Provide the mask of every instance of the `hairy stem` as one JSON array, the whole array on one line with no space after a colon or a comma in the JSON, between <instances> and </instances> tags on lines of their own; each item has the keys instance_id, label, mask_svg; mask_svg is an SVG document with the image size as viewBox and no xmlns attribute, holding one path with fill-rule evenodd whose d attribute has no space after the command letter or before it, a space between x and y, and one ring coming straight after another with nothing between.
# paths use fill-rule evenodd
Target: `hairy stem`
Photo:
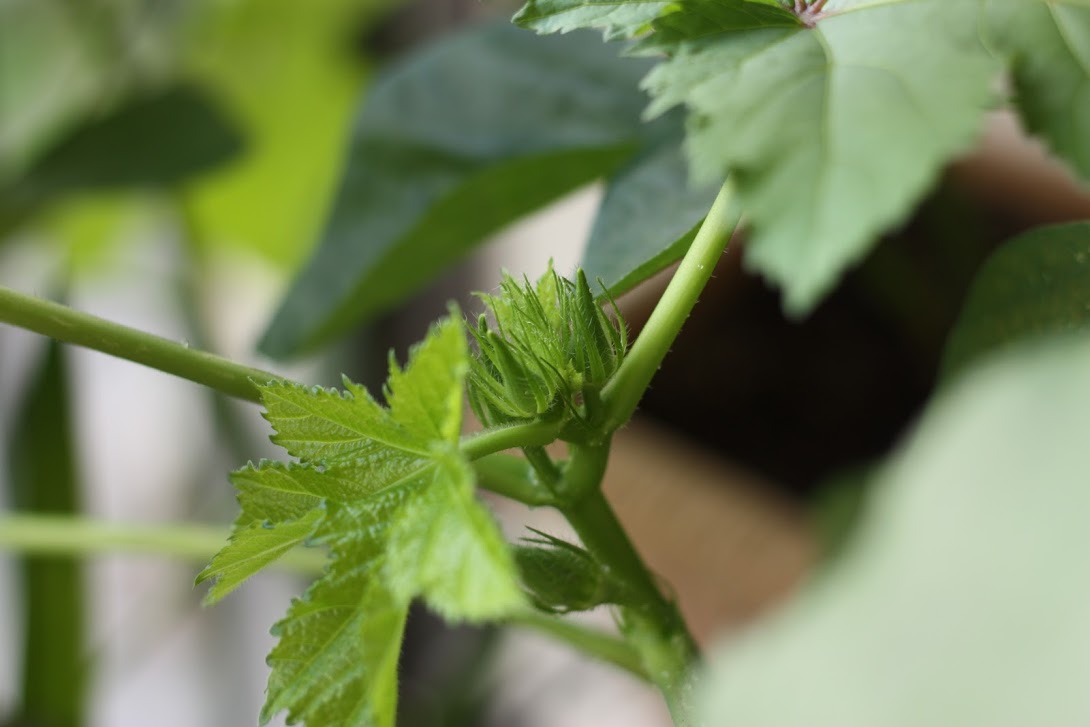
<instances>
[{"instance_id":1,"label":"hairy stem","mask_svg":"<svg viewBox=\"0 0 1090 727\"><path fill-rule=\"evenodd\" d=\"M171 557L198 563L207 563L223 546L227 539L225 528L192 524L169 524L139 525L107 522L84 517L19 514L0 516L0 550L11 550L30 555L87 556L109 553L125 553ZM299 549L288 552L274 563L273 567L289 571L313 574L321 573L327 558L325 552L318 549Z\"/></svg>"},{"instance_id":2,"label":"hairy stem","mask_svg":"<svg viewBox=\"0 0 1090 727\"><path fill-rule=\"evenodd\" d=\"M255 402L260 402L259 384L283 379L275 374L241 365L210 353L190 348L184 344L108 321L67 307L63 305L0 287L0 323L12 324L66 343L79 345L154 368L209 387L225 394Z\"/></svg>"},{"instance_id":3,"label":"hairy stem","mask_svg":"<svg viewBox=\"0 0 1090 727\"><path fill-rule=\"evenodd\" d=\"M738 214L732 211L733 185L728 181L721 190L679 267L649 319L621 365L602 392L606 431L613 431L630 419L643 395L698 299L738 224Z\"/></svg>"},{"instance_id":4,"label":"hairy stem","mask_svg":"<svg viewBox=\"0 0 1090 727\"><path fill-rule=\"evenodd\" d=\"M697 647L675 605L665 597L634 547L601 490L609 448L609 441L597 446L572 445L561 496L565 500L559 507L586 547L611 575L627 587L631 602L620 608L621 621L628 641L637 652L651 680L662 692L676 724L680 727L687 725L690 690L690 670L699 657Z\"/></svg>"}]
</instances>

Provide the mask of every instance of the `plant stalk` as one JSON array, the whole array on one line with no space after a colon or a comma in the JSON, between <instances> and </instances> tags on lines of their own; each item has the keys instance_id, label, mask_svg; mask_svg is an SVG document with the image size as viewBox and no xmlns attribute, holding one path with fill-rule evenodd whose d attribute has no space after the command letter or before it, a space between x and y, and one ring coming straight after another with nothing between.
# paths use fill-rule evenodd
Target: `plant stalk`
<instances>
[{"instance_id":1,"label":"plant stalk","mask_svg":"<svg viewBox=\"0 0 1090 727\"><path fill-rule=\"evenodd\" d=\"M571 456L566 469L559 509L575 530L586 548L618 582L626 585L631 601L620 608L622 628L631 646L640 654L641 662L651 680L663 694L677 727L687 726L690 688L690 671L699 659L698 649L675 605L665 597L634 547L601 490L609 449L609 440L597 446L570 445Z\"/></svg>"},{"instance_id":2,"label":"plant stalk","mask_svg":"<svg viewBox=\"0 0 1090 727\"><path fill-rule=\"evenodd\" d=\"M614 431L628 421L696 303L739 222L739 214L733 210L733 185L729 180L722 188L684 258L647 322L619 368L602 391L605 431Z\"/></svg>"},{"instance_id":3,"label":"plant stalk","mask_svg":"<svg viewBox=\"0 0 1090 727\"><path fill-rule=\"evenodd\" d=\"M210 353L190 348L184 344L112 322L70 308L60 304L0 287L0 322L18 326L63 342L78 345L148 366L206 386L225 394L254 402L261 402L258 384L284 380L275 374L242 365Z\"/></svg>"},{"instance_id":4,"label":"plant stalk","mask_svg":"<svg viewBox=\"0 0 1090 727\"><path fill-rule=\"evenodd\" d=\"M163 556L206 564L223 546L227 539L225 528L192 524L172 524L138 525L106 522L85 517L18 514L0 516L0 550L14 550L30 555L65 556L79 557L111 553ZM288 552L274 563L272 567L294 572L313 574L321 573L327 558L324 551L317 549L296 549Z\"/></svg>"}]
</instances>

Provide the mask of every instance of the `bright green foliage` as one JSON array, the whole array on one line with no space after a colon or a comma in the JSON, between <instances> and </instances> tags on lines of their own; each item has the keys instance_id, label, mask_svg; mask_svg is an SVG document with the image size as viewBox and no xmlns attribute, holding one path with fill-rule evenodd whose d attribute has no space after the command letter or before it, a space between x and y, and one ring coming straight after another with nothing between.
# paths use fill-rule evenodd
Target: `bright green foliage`
<instances>
[{"instance_id":1,"label":"bright green foliage","mask_svg":"<svg viewBox=\"0 0 1090 727\"><path fill-rule=\"evenodd\" d=\"M610 319L597 302L584 273L580 269L574 283L560 276L551 268L533 285L527 280L521 285L508 275L503 278L500 296L479 294L494 319L492 324L484 314L469 329L478 346L469 377L469 400L477 416L487 424L499 424L547 415L582 418L585 414L580 405L587 397L596 394L622 362L628 343L626 328L618 313L616 321Z\"/></svg>"},{"instance_id":2,"label":"bright green foliage","mask_svg":"<svg viewBox=\"0 0 1090 727\"><path fill-rule=\"evenodd\" d=\"M468 353L462 326L452 318L435 328L423 344L414 350L404 371L392 362L384 408L361 387L346 381L346 393L282 383L263 386L266 416L276 431L274 440L302 461L286 464L265 461L234 473L241 509L232 539L199 579L217 579L208 600L217 600L276 557L300 543L328 546L332 558L328 570L289 611L274 631L281 637L268 662L273 667L263 719L287 709L291 723L391 726L396 709L396 667L402 629L410 601L419 596L448 619L482 620L500 617L525 604L513 560L490 514L474 497L474 474L458 448Z\"/></svg>"},{"instance_id":3,"label":"bright green foliage","mask_svg":"<svg viewBox=\"0 0 1090 727\"><path fill-rule=\"evenodd\" d=\"M836 566L777 616L740 639L724 644L705 683L702 724L723 725L871 727L1077 725L1090 723L1085 677L1090 669L1090 571L1087 567L1090 453L1085 437L1090 425L1090 339L1083 331L1060 340L1005 352L955 382L916 426L914 435L872 488L862 523Z\"/></svg>"},{"instance_id":4,"label":"bright green foliage","mask_svg":"<svg viewBox=\"0 0 1090 727\"><path fill-rule=\"evenodd\" d=\"M1054 151L1069 162L1084 179L1090 179L1090 79L1090 3L1085 0L1046 1L1042 0L1001 0L988 3L989 27L999 51L1009 54L1019 110L1029 130L1042 136Z\"/></svg>"},{"instance_id":5,"label":"bright green foliage","mask_svg":"<svg viewBox=\"0 0 1090 727\"><path fill-rule=\"evenodd\" d=\"M755 5L765 13L753 27L735 32L735 18L725 13L712 36L705 17L712 9L739 5L728 0L685 0L677 13L664 17L658 47L668 49L672 56L645 80L654 97L651 115L683 102L692 110L688 148L695 175L705 179L732 172L742 205L755 230L746 256L749 264L784 285L788 309L799 312L809 309L834 283L845 266L862 257L880 232L903 217L950 157L973 143L990 100L997 66L976 38L977 3L970 0L910 0L845 8L819 20L814 28L801 27L776 8Z\"/></svg>"},{"instance_id":6,"label":"bright green foliage","mask_svg":"<svg viewBox=\"0 0 1090 727\"><path fill-rule=\"evenodd\" d=\"M606 39L631 38L650 29L650 24L670 3L658 0L530 0L515 17L514 22L542 33L565 32L580 28L599 28L603 30Z\"/></svg>"},{"instance_id":7,"label":"bright green foliage","mask_svg":"<svg viewBox=\"0 0 1090 727\"><path fill-rule=\"evenodd\" d=\"M1088 328L1090 324L1090 223L1074 223L1065 225L1034 229L1008 242L987 261L978 274L958 322L950 336L944 356L942 375L948 380L985 355L1023 340Z\"/></svg>"}]
</instances>

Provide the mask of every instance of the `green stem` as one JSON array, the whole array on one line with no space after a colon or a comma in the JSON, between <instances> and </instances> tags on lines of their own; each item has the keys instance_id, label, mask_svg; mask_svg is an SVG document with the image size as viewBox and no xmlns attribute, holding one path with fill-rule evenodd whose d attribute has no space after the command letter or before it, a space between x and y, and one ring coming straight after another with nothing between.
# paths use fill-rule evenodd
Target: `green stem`
<instances>
[{"instance_id":1,"label":"green stem","mask_svg":"<svg viewBox=\"0 0 1090 727\"><path fill-rule=\"evenodd\" d=\"M473 463L481 488L533 507L555 505L555 498L550 490L539 481L531 464L525 458L499 453L495 453L482 457Z\"/></svg>"},{"instance_id":2,"label":"green stem","mask_svg":"<svg viewBox=\"0 0 1090 727\"><path fill-rule=\"evenodd\" d=\"M12 550L32 555L68 556L79 557L110 553L165 556L206 564L227 542L227 533L223 528L190 524L180 525L170 524L140 525L113 523L81 517L20 514L0 516L0 550ZM289 571L312 574L321 573L327 558L325 552L315 549L299 549L288 552L274 563L274 567Z\"/></svg>"},{"instance_id":3,"label":"green stem","mask_svg":"<svg viewBox=\"0 0 1090 727\"><path fill-rule=\"evenodd\" d=\"M548 445L556 440L561 428L558 422L548 421L536 421L532 422L492 428L462 437L461 442L461 452L472 461L488 455L510 449Z\"/></svg>"},{"instance_id":4,"label":"green stem","mask_svg":"<svg viewBox=\"0 0 1090 727\"><path fill-rule=\"evenodd\" d=\"M640 654L624 640L598 630L585 627L571 621L527 609L507 618L508 623L542 632L557 640L570 644L581 652L618 667L645 681L650 681L650 676L644 668Z\"/></svg>"},{"instance_id":5,"label":"green stem","mask_svg":"<svg viewBox=\"0 0 1090 727\"><path fill-rule=\"evenodd\" d=\"M675 605L664 596L634 547L603 494L600 486L608 457L609 441L601 445L591 447L573 444L560 496L565 500L559 507L586 547L618 582L625 584L630 602L621 607L622 624L630 644L636 649L651 680L663 694L677 726L686 725L690 692L690 670L699 658L698 649Z\"/></svg>"},{"instance_id":6,"label":"green stem","mask_svg":"<svg viewBox=\"0 0 1090 727\"><path fill-rule=\"evenodd\" d=\"M605 431L614 431L629 420L711 276L738 223L739 215L732 210L733 185L728 181L721 190L679 267L643 329L620 367L602 391Z\"/></svg>"},{"instance_id":7,"label":"green stem","mask_svg":"<svg viewBox=\"0 0 1090 727\"><path fill-rule=\"evenodd\" d=\"M207 352L191 349L187 345L118 324L45 300L0 287L0 323L12 324L63 342L82 346L148 366L209 387L226 394L254 402L261 401L257 384L283 380L272 373L241 365Z\"/></svg>"}]
</instances>

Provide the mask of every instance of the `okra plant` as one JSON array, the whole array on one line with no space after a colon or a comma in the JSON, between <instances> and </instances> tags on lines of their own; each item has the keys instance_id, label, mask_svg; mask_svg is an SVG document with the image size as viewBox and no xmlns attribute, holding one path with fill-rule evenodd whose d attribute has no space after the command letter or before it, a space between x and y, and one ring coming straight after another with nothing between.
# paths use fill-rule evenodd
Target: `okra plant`
<instances>
[{"instance_id":1,"label":"okra plant","mask_svg":"<svg viewBox=\"0 0 1090 727\"><path fill-rule=\"evenodd\" d=\"M498 290L479 295L483 313L467 316L454 305L401 365L393 359L381 394L345 379L339 391L290 381L11 291L0 291L0 320L137 361L261 404L285 460L252 462L231 474L241 508L228 541L199 575L211 604L278 559L306 548L321 554L325 568L278 622L262 722L284 711L291 724L391 726L396 716L399 654L409 606L418 600L450 622L529 623L658 687L677 725L1077 724L1090 720L1082 683L1090 657L1086 553L1090 468L1085 439L1090 427L1090 223L1037 229L1007 244L983 267L948 346L941 387L903 447L869 474L871 495L843 556L771 621L725 650L709 672L670 592L644 564L601 492L613 434L628 422L742 220L746 265L780 287L788 314L806 316L883 234L903 222L948 163L974 146L989 111L1005 106L1077 177L1090 180L1090 0L529 0L509 25L487 25L452 37L400 63L373 87L355 128L345 174L319 247L289 292L260 345L275 357L308 351L401 301L501 226L589 180L605 178L605 194L580 268L567 278L551 268L535 281L505 277ZM563 514L580 538L576 545L542 533L509 544L476 493L481 489ZM680 259L680 264L643 329L632 335L612 300ZM615 614L617 637L575 626L561 615L601 607ZM463 414L468 403L482 429L467 434Z\"/></svg>"}]
</instances>

